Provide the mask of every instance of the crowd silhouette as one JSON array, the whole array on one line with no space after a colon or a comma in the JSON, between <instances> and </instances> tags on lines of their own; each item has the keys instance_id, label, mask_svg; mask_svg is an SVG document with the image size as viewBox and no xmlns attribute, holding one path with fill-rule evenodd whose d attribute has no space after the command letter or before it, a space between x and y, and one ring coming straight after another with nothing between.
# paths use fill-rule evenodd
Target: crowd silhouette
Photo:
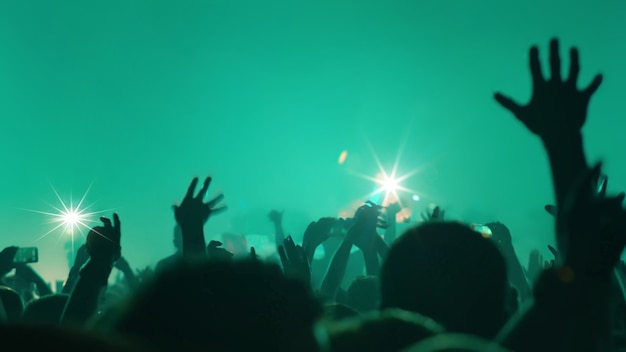
<instances>
[{"instance_id":1,"label":"crowd silhouette","mask_svg":"<svg viewBox=\"0 0 626 352\"><path fill-rule=\"evenodd\" d=\"M91 351L294 351L619 351L626 350L626 265L620 260L626 241L626 215L622 206L625 194L607 195L607 179L600 163L590 164L586 158L582 132L591 98L603 80L599 74L584 89L578 89L579 53L574 47L569 52L569 73L562 78L558 39L549 43L549 77L543 76L537 46L529 50L532 97L525 106L498 92L493 98L541 142L550 164L555 202L544 207L554 219L554 258L544 258L534 250L526 264L517 257L508 226L495 220L487 225L488 235L465 223L445 219L445 208L429 209L422 222L401 233L396 233L397 204L383 206L367 201L348 220L329 216L310 222L298 244L282 229L283 211L268 209L268 219L275 227L276 258L261 258L241 235L231 234L228 244L205 239L204 226L211 218L226 210L222 195L206 201L212 178L193 178L179 204L173 206L174 253L145 270L135 270L124 257L125 248L120 246L124 213L101 218L102 225L91 228L77 254L61 290L53 291L30 265L13 261L19 247L9 245L0 252L0 342L10 350L28 340L28 350L53 349ZM114 267L124 276L112 284L110 278ZM322 245L327 255L319 259L313 254Z\"/></svg>"}]
</instances>

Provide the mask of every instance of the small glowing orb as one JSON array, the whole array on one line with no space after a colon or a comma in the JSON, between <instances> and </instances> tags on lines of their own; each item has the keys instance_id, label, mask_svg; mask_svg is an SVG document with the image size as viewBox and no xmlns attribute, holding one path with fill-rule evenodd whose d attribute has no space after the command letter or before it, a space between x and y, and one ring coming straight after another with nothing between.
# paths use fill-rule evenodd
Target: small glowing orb
<instances>
[{"instance_id":1,"label":"small glowing orb","mask_svg":"<svg viewBox=\"0 0 626 352\"><path fill-rule=\"evenodd\" d=\"M348 155L348 153L345 149L344 151L342 151L339 157L338 161L339 165L342 165L345 161Z\"/></svg>"},{"instance_id":2,"label":"small glowing orb","mask_svg":"<svg viewBox=\"0 0 626 352\"><path fill-rule=\"evenodd\" d=\"M419 201L420 199L419 195L415 194L412 196L412 200L415 201Z\"/></svg>"}]
</instances>

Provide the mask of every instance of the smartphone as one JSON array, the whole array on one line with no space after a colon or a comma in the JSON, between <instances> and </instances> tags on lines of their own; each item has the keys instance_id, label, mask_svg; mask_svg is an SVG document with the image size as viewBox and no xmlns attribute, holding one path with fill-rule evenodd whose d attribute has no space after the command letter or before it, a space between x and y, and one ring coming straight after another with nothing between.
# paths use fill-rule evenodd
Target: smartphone
<instances>
[{"instance_id":1,"label":"smartphone","mask_svg":"<svg viewBox=\"0 0 626 352\"><path fill-rule=\"evenodd\" d=\"M330 231L329 236L332 237L338 237L342 238L346 235L348 230L352 224L353 224L354 220L353 218L340 218L336 219L334 224Z\"/></svg>"},{"instance_id":2,"label":"smartphone","mask_svg":"<svg viewBox=\"0 0 626 352\"><path fill-rule=\"evenodd\" d=\"M480 224L472 224L471 227L474 231L479 232L483 237L487 238L492 236L492 232L490 228L488 226Z\"/></svg>"},{"instance_id":3,"label":"smartphone","mask_svg":"<svg viewBox=\"0 0 626 352\"><path fill-rule=\"evenodd\" d=\"M18 264L34 263L38 262L38 247L19 247L14 257L13 262L14 263Z\"/></svg>"}]
</instances>

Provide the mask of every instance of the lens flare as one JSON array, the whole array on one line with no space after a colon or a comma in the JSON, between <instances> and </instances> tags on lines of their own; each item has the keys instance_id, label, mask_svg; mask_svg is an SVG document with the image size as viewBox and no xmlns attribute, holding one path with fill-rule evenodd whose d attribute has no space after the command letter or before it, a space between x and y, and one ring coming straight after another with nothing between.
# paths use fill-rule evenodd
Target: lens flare
<instances>
[{"instance_id":1,"label":"lens flare","mask_svg":"<svg viewBox=\"0 0 626 352\"><path fill-rule=\"evenodd\" d=\"M85 200L91 188L91 184L76 204L73 200L71 194L67 203L52 185L51 187L59 203L57 206L44 202L53 210L45 211L26 209L22 209L24 210L48 216L48 222L52 224L52 228L42 235L37 238L34 243L54 233L58 234L60 238L69 236L72 244L72 251L74 251L74 243L75 235L85 235L81 232L87 232L91 228L90 224L98 220L97 214L107 212L112 210L90 211L94 204L84 205Z\"/></svg>"},{"instance_id":2,"label":"lens flare","mask_svg":"<svg viewBox=\"0 0 626 352\"><path fill-rule=\"evenodd\" d=\"M356 204L362 205L364 200L369 200L384 207L397 203L400 207L404 221L415 203L428 195L421 190L417 191L408 188L404 183L412 177L427 168L427 164L422 164L407 172L399 172L400 168L400 162L405 145L408 138L408 127L407 134L402 138L398 152L395 156L395 160L390 170L384 167L371 143L366 138L365 142L369 148L378 169L374 177L369 174L365 174L359 171L348 169L347 171L353 175L374 182L374 191L361 197L356 200ZM356 209L353 204L342 210L342 213L353 213Z\"/></svg>"}]
</instances>

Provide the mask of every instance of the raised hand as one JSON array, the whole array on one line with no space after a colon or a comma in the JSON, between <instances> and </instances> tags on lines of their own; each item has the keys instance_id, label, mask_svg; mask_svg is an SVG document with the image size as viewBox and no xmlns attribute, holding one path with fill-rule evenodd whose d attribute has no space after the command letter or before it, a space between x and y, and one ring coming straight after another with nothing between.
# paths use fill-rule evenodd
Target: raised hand
<instances>
[{"instance_id":1,"label":"raised hand","mask_svg":"<svg viewBox=\"0 0 626 352\"><path fill-rule=\"evenodd\" d=\"M300 280L308 285L310 284L311 276L309 263L305 253L302 247L295 244L290 235L284 240L283 245L278 247L278 251L285 275L289 277L295 278Z\"/></svg>"},{"instance_id":2,"label":"raised hand","mask_svg":"<svg viewBox=\"0 0 626 352\"><path fill-rule=\"evenodd\" d=\"M557 241L559 245L559 255L567 265L576 269L581 269L589 274L590 269L594 274L601 273L607 273L617 264L626 243L626 213L621 206L625 196L624 192L614 197L600 196L594 187L601 171L601 165L598 164L578 181L566 199L563 209L557 209Z\"/></svg>"},{"instance_id":3,"label":"raised hand","mask_svg":"<svg viewBox=\"0 0 626 352\"><path fill-rule=\"evenodd\" d=\"M521 105L510 98L500 93L494 95L495 100L501 105L508 110L532 132L542 138L555 138L564 133L579 132L585 122L590 98L600 85L602 81L602 75L596 75L591 84L582 90L577 89L577 82L580 69L578 49L574 48L570 49L570 64L568 77L564 80L561 76L561 61L559 55L559 43L557 39L553 39L550 43L550 70L551 74L549 80L543 77L539 56L539 49L534 45L530 50L530 69L533 87L531 100L527 105Z\"/></svg>"},{"instance_id":4,"label":"raised hand","mask_svg":"<svg viewBox=\"0 0 626 352\"><path fill-rule=\"evenodd\" d=\"M219 203L223 201L224 197L220 194L206 203L204 201L212 179L211 177L207 177L204 182L203 186L196 196L194 194L198 181L197 177L192 180L187 192L180 205L174 205L175 218L178 224L183 228L202 228L211 215L214 215L226 210L226 206L219 206Z\"/></svg>"},{"instance_id":5,"label":"raised hand","mask_svg":"<svg viewBox=\"0 0 626 352\"><path fill-rule=\"evenodd\" d=\"M3 249L0 253L0 278L9 273L14 268L13 261L19 247L14 246L10 246Z\"/></svg>"},{"instance_id":6,"label":"raised hand","mask_svg":"<svg viewBox=\"0 0 626 352\"><path fill-rule=\"evenodd\" d=\"M222 247L222 242L214 240L211 240L207 247L207 257L212 260L232 260L233 254L226 249Z\"/></svg>"},{"instance_id":7,"label":"raised hand","mask_svg":"<svg viewBox=\"0 0 626 352\"><path fill-rule=\"evenodd\" d=\"M280 224L282 223L282 219L284 212L285 211L281 211L273 210L268 214L268 217L272 223L276 224Z\"/></svg>"},{"instance_id":8,"label":"raised hand","mask_svg":"<svg viewBox=\"0 0 626 352\"><path fill-rule=\"evenodd\" d=\"M496 243L500 247L508 248L512 247L512 239L510 231L507 226L499 222L493 222L485 224L492 232L492 236L491 237Z\"/></svg>"},{"instance_id":9,"label":"raised hand","mask_svg":"<svg viewBox=\"0 0 626 352\"><path fill-rule=\"evenodd\" d=\"M386 228L386 223L381 217L382 207L373 203L373 202L368 201L356 211L352 225L348 230L345 240L353 244L363 251L366 251L374 249L376 244L377 230L378 227Z\"/></svg>"},{"instance_id":10,"label":"raised hand","mask_svg":"<svg viewBox=\"0 0 626 352\"><path fill-rule=\"evenodd\" d=\"M114 213L113 216L113 224L109 218L103 217L100 218L104 226L100 226L92 228L87 235L86 246L87 251L92 260L101 260L111 265L121 257L121 248L120 244L121 234L121 224L118 214Z\"/></svg>"},{"instance_id":11,"label":"raised hand","mask_svg":"<svg viewBox=\"0 0 626 352\"><path fill-rule=\"evenodd\" d=\"M311 222L305 231L303 238L302 247L304 248L306 255L310 263L313 259L313 256L317 247L327 240L329 238L331 230L336 223L337 219L330 217L324 217L315 222Z\"/></svg>"},{"instance_id":12,"label":"raised hand","mask_svg":"<svg viewBox=\"0 0 626 352\"><path fill-rule=\"evenodd\" d=\"M544 269L549 269L554 267L555 265L555 263L559 262L559 254L558 252L553 246L549 245L547 246L552 255L553 255L553 259L544 261Z\"/></svg>"},{"instance_id":13,"label":"raised hand","mask_svg":"<svg viewBox=\"0 0 626 352\"><path fill-rule=\"evenodd\" d=\"M423 222L438 221L444 221L445 215L445 210L441 209L440 207L435 205L420 214L420 216Z\"/></svg>"},{"instance_id":14,"label":"raised hand","mask_svg":"<svg viewBox=\"0 0 626 352\"><path fill-rule=\"evenodd\" d=\"M606 197L607 188L608 184L608 177L603 174L598 175L598 179L594 181L595 186L593 186L599 197L602 198ZM551 204L548 204L543 207L547 213L553 216L553 217L557 215L557 211L556 206ZM550 246L549 247L553 249L554 249Z\"/></svg>"}]
</instances>

